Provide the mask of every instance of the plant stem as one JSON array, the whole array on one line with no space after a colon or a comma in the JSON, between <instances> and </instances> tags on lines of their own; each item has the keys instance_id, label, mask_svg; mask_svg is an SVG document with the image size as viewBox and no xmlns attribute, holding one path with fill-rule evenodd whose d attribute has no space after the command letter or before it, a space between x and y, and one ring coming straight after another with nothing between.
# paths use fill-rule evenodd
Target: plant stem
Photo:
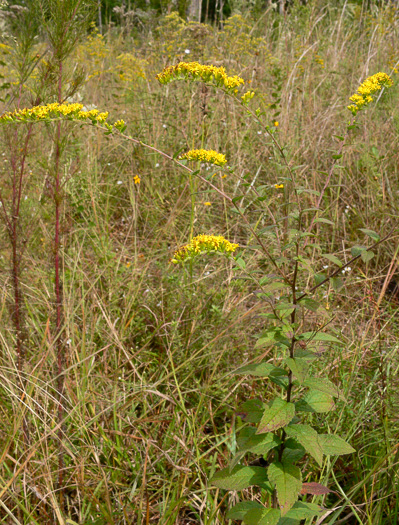
<instances>
[{"instance_id":1,"label":"plant stem","mask_svg":"<svg viewBox=\"0 0 399 525\"><path fill-rule=\"evenodd\" d=\"M63 510L64 497L63 486L64 462L62 441L63 433L63 424L64 410L62 401L64 392L65 380L63 373L65 355L62 337L62 319L63 315L62 294L62 286L60 276L60 216L62 199L60 193L60 168L61 146L61 120L57 124L55 161L55 189L54 193L55 209L55 228L54 251L55 277L56 320L55 338L57 353L57 374L58 418L59 427L58 432L59 445L58 460L58 488L60 496L60 505ZM62 62L59 62L58 103L62 103Z\"/></svg>"}]
</instances>

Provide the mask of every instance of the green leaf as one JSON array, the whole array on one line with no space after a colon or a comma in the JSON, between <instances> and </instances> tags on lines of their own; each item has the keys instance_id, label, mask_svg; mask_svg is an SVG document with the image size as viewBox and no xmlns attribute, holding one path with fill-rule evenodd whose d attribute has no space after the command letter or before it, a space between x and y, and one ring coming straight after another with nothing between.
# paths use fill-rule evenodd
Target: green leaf
<instances>
[{"instance_id":1,"label":"green leaf","mask_svg":"<svg viewBox=\"0 0 399 525\"><path fill-rule=\"evenodd\" d=\"M319 441L322 448L324 454L329 455L341 455L350 454L356 451L355 449L339 436L332 434L319 434Z\"/></svg>"},{"instance_id":2,"label":"green leaf","mask_svg":"<svg viewBox=\"0 0 399 525\"><path fill-rule=\"evenodd\" d=\"M332 155L332 157L334 160L338 160L338 159L342 158L342 154L336 154Z\"/></svg>"},{"instance_id":3,"label":"green leaf","mask_svg":"<svg viewBox=\"0 0 399 525\"><path fill-rule=\"evenodd\" d=\"M337 291L338 291L343 287L344 283L342 279L338 276L331 278L331 282L334 290Z\"/></svg>"},{"instance_id":4,"label":"green leaf","mask_svg":"<svg viewBox=\"0 0 399 525\"><path fill-rule=\"evenodd\" d=\"M225 468L217 472L210 481L211 483L219 488L227 490L241 490L268 480L265 468L261 467L237 465L234 469Z\"/></svg>"},{"instance_id":5,"label":"green leaf","mask_svg":"<svg viewBox=\"0 0 399 525\"><path fill-rule=\"evenodd\" d=\"M306 452L302 445L301 445L295 440L289 437L285 442L285 446L282 457L282 462L292 463L296 462L300 460L305 456Z\"/></svg>"},{"instance_id":6,"label":"green leaf","mask_svg":"<svg viewBox=\"0 0 399 525\"><path fill-rule=\"evenodd\" d=\"M291 425L285 428L286 434L297 441L303 446L307 453L311 455L316 461L321 468L322 465L323 453L322 449L318 440L318 434L311 426L303 424L294 424L296 425Z\"/></svg>"},{"instance_id":7,"label":"green leaf","mask_svg":"<svg viewBox=\"0 0 399 525\"><path fill-rule=\"evenodd\" d=\"M333 398L329 395L323 392L315 390L309 390L302 400L298 401L295 405L297 411L322 413L330 411L334 408L334 403Z\"/></svg>"},{"instance_id":8,"label":"green leaf","mask_svg":"<svg viewBox=\"0 0 399 525\"><path fill-rule=\"evenodd\" d=\"M364 246L353 246L351 249L351 253L353 257L357 257L357 256L361 255L361 253L368 249Z\"/></svg>"},{"instance_id":9,"label":"green leaf","mask_svg":"<svg viewBox=\"0 0 399 525\"><path fill-rule=\"evenodd\" d=\"M271 375L276 376L287 375L286 371L275 366L269 363L263 362L262 363L246 365L233 372L238 375L243 374L251 375L261 377L267 377Z\"/></svg>"},{"instance_id":10,"label":"green leaf","mask_svg":"<svg viewBox=\"0 0 399 525\"><path fill-rule=\"evenodd\" d=\"M281 515L279 509L263 508L261 509L254 509L245 514L243 519L243 523L250 525L277 525Z\"/></svg>"},{"instance_id":11,"label":"green leaf","mask_svg":"<svg viewBox=\"0 0 399 525\"><path fill-rule=\"evenodd\" d=\"M318 285L322 282L327 278L327 275L324 273L316 273L318 274L314 274L314 276L315 284Z\"/></svg>"},{"instance_id":12,"label":"green leaf","mask_svg":"<svg viewBox=\"0 0 399 525\"><path fill-rule=\"evenodd\" d=\"M361 259L366 263L373 259L375 255L376 254L372 251L368 250L367 251L363 251L361 254Z\"/></svg>"},{"instance_id":13,"label":"green leaf","mask_svg":"<svg viewBox=\"0 0 399 525\"><path fill-rule=\"evenodd\" d=\"M244 260L240 257L237 257L235 260L236 262L239 267L240 268L244 270L246 268L246 264Z\"/></svg>"},{"instance_id":14,"label":"green leaf","mask_svg":"<svg viewBox=\"0 0 399 525\"><path fill-rule=\"evenodd\" d=\"M259 508L263 509L264 508L260 503L253 501L244 501L246 502L241 502L237 504L233 507L227 512L227 519L236 520L242 520L247 512L252 509Z\"/></svg>"},{"instance_id":15,"label":"green leaf","mask_svg":"<svg viewBox=\"0 0 399 525\"><path fill-rule=\"evenodd\" d=\"M286 515L288 511L292 508L297 499L302 487L302 478L300 469L296 466L290 463L285 463L275 462L268 466L268 476L270 481L276 486L277 496L282 516Z\"/></svg>"},{"instance_id":16,"label":"green leaf","mask_svg":"<svg viewBox=\"0 0 399 525\"><path fill-rule=\"evenodd\" d=\"M373 240L376 242L377 242L381 239L380 238L379 234L374 231L368 229L360 228L359 230L361 231L368 236Z\"/></svg>"},{"instance_id":17,"label":"green leaf","mask_svg":"<svg viewBox=\"0 0 399 525\"><path fill-rule=\"evenodd\" d=\"M323 258L327 259L335 264L339 267L342 267L343 265L342 261L335 256L336 255L330 254L325 254L324 253Z\"/></svg>"},{"instance_id":18,"label":"green leaf","mask_svg":"<svg viewBox=\"0 0 399 525\"><path fill-rule=\"evenodd\" d=\"M293 374L298 380L300 384L303 384L308 372L309 368L309 363L304 359L299 358L295 357L296 358L289 358L285 359L284 363L286 364Z\"/></svg>"},{"instance_id":19,"label":"green leaf","mask_svg":"<svg viewBox=\"0 0 399 525\"><path fill-rule=\"evenodd\" d=\"M261 419L265 409L265 405L260 399L254 398L243 403L240 407L237 413L241 418L247 422L254 423L258 423Z\"/></svg>"},{"instance_id":20,"label":"green leaf","mask_svg":"<svg viewBox=\"0 0 399 525\"><path fill-rule=\"evenodd\" d=\"M327 333L321 332L307 332L303 333L298 336L298 340L309 340L316 341L329 342L333 342L341 344L343 344L339 339L332 335Z\"/></svg>"},{"instance_id":21,"label":"green leaf","mask_svg":"<svg viewBox=\"0 0 399 525\"><path fill-rule=\"evenodd\" d=\"M234 467L246 453L251 453L264 456L272 449L278 446L282 442L275 434L271 433L267 433L265 434L256 434L248 438L242 446L239 451L234 457L230 465L230 469L234 468Z\"/></svg>"},{"instance_id":22,"label":"green leaf","mask_svg":"<svg viewBox=\"0 0 399 525\"><path fill-rule=\"evenodd\" d=\"M287 513L286 516L287 518L296 519L300 520L314 517L320 513L321 509L317 504L299 501L297 501L293 506Z\"/></svg>"},{"instance_id":23,"label":"green leaf","mask_svg":"<svg viewBox=\"0 0 399 525\"><path fill-rule=\"evenodd\" d=\"M342 399L344 396L340 392L337 386L327 379L323 378L309 378L304 381L304 385L311 389L318 390L327 394L334 397L338 397Z\"/></svg>"},{"instance_id":24,"label":"green leaf","mask_svg":"<svg viewBox=\"0 0 399 525\"><path fill-rule=\"evenodd\" d=\"M317 301L308 297L305 297L301 299L298 304L306 308L311 311L315 312L319 309L320 305L321 304Z\"/></svg>"},{"instance_id":25,"label":"green leaf","mask_svg":"<svg viewBox=\"0 0 399 525\"><path fill-rule=\"evenodd\" d=\"M287 425L292 420L295 415L295 405L277 397L271 401L271 402L264 412L258 427L257 433L264 433L271 432Z\"/></svg>"}]
</instances>

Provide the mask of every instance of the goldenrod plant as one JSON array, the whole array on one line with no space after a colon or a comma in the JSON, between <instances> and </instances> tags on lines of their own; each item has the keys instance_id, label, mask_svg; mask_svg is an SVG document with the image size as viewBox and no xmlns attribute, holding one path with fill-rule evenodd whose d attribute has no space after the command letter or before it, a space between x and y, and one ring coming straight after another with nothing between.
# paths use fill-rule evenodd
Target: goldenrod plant
<instances>
[{"instance_id":1,"label":"goldenrod plant","mask_svg":"<svg viewBox=\"0 0 399 525\"><path fill-rule=\"evenodd\" d=\"M320 360L321 346L343 345L338 335L328 330L328 312L318 293L331 281L335 287L341 286L338 275L360 258L367 263L374 255L373 249L390 236L390 231L382 241L376 231L362 230L374 241L371 247L353 247L351 259L345 263L333 254L323 254L312 226L318 221L330 223L320 205L332 174L327 174L326 183L314 206L309 208L302 200L308 190L300 186L283 148L276 137L277 121L271 125L263 123L263 116L259 109L252 110L248 107L255 94L251 91L238 96L238 89L245 81L236 77L228 77L224 69L192 63L179 63L177 67L167 67L157 78L163 84L180 79L201 81L219 88L245 107L248 113L266 132L280 155L285 173L273 187L284 190L285 220L281 223L273 222L258 233L247 221L259 248L273 265L275 269L264 274L246 270L245 248L236 259L237 278L243 277L251 279L256 287L255 295L263 305L261 316L264 320L264 328L260 331L255 347L262 350L267 359L246 364L233 373L277 386L277 392L268 399L252 398L238 408L237 414L241 423L237 440L237 449L228 466L215 472L210 481L211 485L223 490L240 491L255 486L259 487L258 498L240 501L228 511L227 518L251 525L272 525L295 524L321 516L324 507L318 501L332 489L313 480L316 465L321 470L329 457L355 453L350 441L332 432L318 433L312 424L313 418L334 410L337 403L346 403L341 388L328 378L314 375L314 364ZM235 252L238 246L232 245L221 236L200 235L176 252L171 262L177 263L205 252ZM382 72L365 80L351 100L355 104L347 108L356 116L357 112L372 101L371 95L392 84L391 78ZM331 260L338 268L327 275L308 259L310 250L318 250L320 256ZM261 209L268 190L254 187L255 201L260 208L259 215L274 218L269 209ZM179 157L214 162L215 152L193 151ZM354 120L347 127L345 137L338 137L340 144L339 151L332 156L332 166L340 159L349 134L354 125ZM260 456L260 461L253 463L244 461L247 455ZM306 495L313 495L316 501L306 501ZM306 471L311 464L312 482ZM242 217L246 216L245 210L238 210Z\"/></svg>"}]
</instances>

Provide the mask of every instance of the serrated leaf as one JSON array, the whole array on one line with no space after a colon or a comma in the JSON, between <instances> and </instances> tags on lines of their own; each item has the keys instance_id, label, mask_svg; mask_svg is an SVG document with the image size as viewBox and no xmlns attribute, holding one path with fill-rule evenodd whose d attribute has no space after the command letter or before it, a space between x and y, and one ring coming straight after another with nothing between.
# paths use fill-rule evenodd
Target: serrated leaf
<instances>
[{"instance_id":1,"label":"serrated leaf","mask_svg":"<svg viewBox=\"0 0 399 525\"><path fill-rule=\"evenodd\" d=\"M241 417L247 422L254 423L258 423L261 419L265 409L265 404L259 399L255 398L247 401L242 404L238 410L237 415Z\"/></svg>"},{"instance_id":2,"label":"serrated leaf","mask_svg":"<svg viewBox=\"0 0 399 525\"><path fill-rule=\"evenodd\" d=\"M316 390L326 393L334 397L338 397L343 398L343 396L340 392L337 386L332 383L332 382L325 378L309 378L304 381L304 386Z\"/></svg>"},{"instance_id":3,"label":"serrated leaf","mask_svg":"<svg viewBox=\"0 0 399 525\"><path fill-rule=\"evenodd\" d=\"M250 525L277 525L280 518L281 513L278 509L265 508L261 509L254 509L246 513L243 519L243 523Z\"/></svg>"},{"instance_id":4,"label":"serrated leaf","mask_svg":"<svg viewBox=\"0 0 399 525\"><path fill-rule=\"evenodd\" d=\"M222 489L229 490L242 490L251 486L256 485L265 481L268 479L265 468L261 467L237 465L234 469L225 468L217 472L210 481L210 483Z\"/></svg>"},{"instance_id":5,"label":"serrated leaf","mask_svg":"<svg viewBox=\"0 0 399 525\"><path fill-rule=\"evenodd\" d=\"M264 412L258 427L257 433L265 433L274 431L287 425L292 420L295 415L295 407L293 403L289 403L281 398L274 398Z\"/></svg>"},{"instance_id":6,"label":"serrated leaf","mask_svg":"<svg viewBox=\"0 0 399 525\"><path fill-rule=\"evenodd\" d=\"M250 510L257 508L265 508L260 503L253 501L244 501L246 502L241 502L237 504L228 511L226 517L232 520L242 520L246 513Z\"/></svg>"},{"instance_id":7,"label":"serrated leaf","mask_svg":"<svg viewBox=\"0 0 399 525\"><path fill-rule=\"evenodd\" d=\"M314 276L315 284L318 285L322 282L327 278L327 275L324 273L316 273L318 274L314 274Z\"/></svg>"},{"instance_id":8,"label":"serrated leaf","mask_svg":"<svg viewBox=\"0 0 399 525\"><path fill-rule=\"evenodd\" d=\"M368 251L363 251L361 254L361 259L366 263L373 259L375 255L371 250L366 250Z\"/></svg>"},{"instance_id":9,"label":"serrated leaf","mask_svg":"<svg viewBox=\"0 0 399 525\"><path fill-rule=\"evenodd\" d=\"M249 438L253 436L256 432L256 428L252 426L244 426L240 431L238 436L237 439L237 446L239 449L243 447Z\"/></svg>"},{"instance_id":10,"label":"serrated leaf","mask_svg":"<svg viewBox=\"0 0 399 525\"><path fill-rule=\"evenodd\" d=\"M291 371L293 375L297 378L300 384L303 384L308 372L309 368L309 363L304 359L296 357L294 358L287 358L284 362L288 367Z\"/></svg>"},{"instance_id":11,"label":"serrated leaf","mask_svg":"<svg viewBox=\"0 0 399 525\"><path fill-rule=\"evenodd\" d=\"M339 267L342 267L343 265L342 261L335 256L336 255L330 254L325 254L324 253L323 258L327 259L335 264Z\"/></svg>"},{"instance_id":12,"label":"serrated leaf","mask_svg":"<svg viewBox=\"0 0 399 525\"><path fill-rule=\"evenodd\" d=\"M275 434L271 433L267 433L265 434L256 434L248 438L242 446L239 451L234 457L230 465L230 469L234 468L234 467L246 453L251 453L264 456L271 450L281 444L281 440Z\"/></svg>"},{"instance_id":13,"label":"serrated leaf","mask_svg":"<svg viewBox=\"0 0 399 525\"><path fill-rule=\"evenodd\" d=\"M303 483L302 487L301 492L302 495L306 494L317 495L323 495L332 492L329 488L316 482L309 482L307 483Z\"/></svg>"},{"instance_id":14,"label":"serrated leaf","mask_svg":"<svg viewBox=\"0 0 399 525\"><path fill-rule=\"evenodd\" d=\"M361 231L368 236L373 240L377 242L381 239L380 238L379 234L374 231L368 229L360 228L359 230Z\"/></svg>"},{"instance_id":15,"label":"serrated leaf","mask_svg":"<svg viewBox=\"0 0 399 525\"><path fill-rule=\"evenodd\" d=\"M246 365L233 372L239 375L244 374L251 375L259 377L267 377L271 375L276 376L287 375L286 371L275 366L269 363L263 362L262 363Z\"/></svg>"},{"instance_id":16,"label":"serrated leaf","mask_svg":"<svg viewBox=\"0 0 399 525\"><path fill-rule=\"evenodd\" d=\"M311 518L319 514L321 510L317 504L299 501L297 501L286 515L287 518L302 520L302 519Z\"/></svg>"},{"instance_id":17,"label":"serrated leaf","mask_svg":"<svg viewBox=\"0 0 399 525\"><path fill-rule=\"evenodd\" d=\"M243 519L243 523L250 525L277 525L280 518L281 513L278 509L264 508L262 509L255 509L251 510L245 515Z\"/></svg>"},{"instance_id":18,"label":"serrated leaf","mask_svg":"<svg viewBox=\"0 0 399 525\"><path fill-rule=\"evenodd\" d=\"M296 466L290 463L285 463L275 462L268 466L268 475L269 479L275 486L278 500L281 512L281 516L285 516L297 500L299 494L302 487L302 477L300 469Z\"/></svg>"},{"instance_id":19,"label":"serrated leaf","mask_svg":"<svg viewBox=\"0 0 399 525\"><path fill-rule=\"evenodd\" d=\"M319 441L322 448L324 454L329 455L341 455L350 454L356 451L355 449L339 436L332 434L319 434Z\"/></svg>"},{"instance_id":20,"label":"serrated leaf","mask_svg":"<svg viewBox=\"0 0 399 525\"><path fill-rule=\"evenodd\" d=\"M285 516L281 518L280 519L277 524L278 525L300 525L300 520L293 519L286 516Z\"/></svg>"},{"instance_id":21,"label":"serrated leaf","mask_svg":"<svg viewBox=\"0 0 399 525\"><path fill-rule=\"evenodd\" d=\"M323 332L306 332L304 333L303 333L298 336L298 340L310 340L314 341L331 342L340 343L338 344L343 344L338 338L330 334Z\"/></svg>"},{"instance_id":22,"label":"serrated leaf","mask_svg":"<svg viewBox=\"0 0 399 525\"><path fill-rule=\"evenodd\" d=\"M335 407L333 398L330 395L320 391L314 390L309 390L302 400L298 401L295 405L297 411L323 413L330 411Z\"/></svg>"},{"instance_id":23,"label":"serrated leaf","mask_svg":"<svg viewBox=\"0 0 399 525\"><path fill-rule=\"evenodd\" d=\"M308 453L314 458L320 467L322 466L323 452L320 444L318 440L318 435L316 431L310 426L305 424L294 424L296 425L291 425L285 428L286 434L300 443Z\"/></svg>"}]
</instances>

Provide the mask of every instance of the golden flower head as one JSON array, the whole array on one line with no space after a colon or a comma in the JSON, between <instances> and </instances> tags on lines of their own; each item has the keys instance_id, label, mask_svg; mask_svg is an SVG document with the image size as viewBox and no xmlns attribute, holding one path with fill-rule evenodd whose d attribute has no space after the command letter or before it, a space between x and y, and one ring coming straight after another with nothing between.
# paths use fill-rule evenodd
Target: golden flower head
<instances>
[{"instance_id":1,"label":"golden flower head","mask_svg":"<svg viewBox=\"0 0 399 525\"><path fill-rule=\"evenodd\" d=\"M380 72L366 79L359 87L356 93L350 97L350 101L354 103L348 106L348 108L355 117L357 112L362 109L374 100L372 96L373 95L378 92L385 87L390 87L394 84L392 80L386 73Z\"/></svg>"},{"instance_id":2,"label":"golden flower head","mask_svg":"<svg viewBox=\"0 0 399 525\"><path fill-rule=\"evenodd\" d=\"M211 65L203 65L196 62L180 62L179 64L165 68L161 73L156 76L157 80L162 84L166 84L174 80L198 80L222 89L231 94L236 94L238 87L244 84L244 80L238 76L228 76L224 67L218 67Z\"/></svg>"},{"instance_id":3,"label":"golden flower head","mask_svg":"<svg viewBox=\"0 0 399 525\"><path fill-rule=\"evenodd\" d=\"M5 122L29 122L46 121L59 120L65 117L67 120L82 121L90 121L94 124L104 124L108 116L108 112L100 113L98 109L86 110L82 104L76 103L65 103L61 104L57 103L49 103L51 104L20 109L13 112L7 112L0 116L0 123Z\"/></svg>"},{"instance_id":4,"label":"golden flower head","mask_svg":"<svg viewBox=\"0 0 399 525\"><path fill-rule=\"evenodd\" d=\"M200 161L206 163L213 164L219 166L224 166L227 161L225 155L212 150L197 149L195 150L191 150L178 157L182 160L186 159L194 161Z\"/></svg>"},{"instance_id":5,"label":"golden flower head","mask_svg":"<svg viewBox=\"0 0 399 525\"><path fill-rule=\"evenodd\" d=\"M135 184L140 184L141 180L139 176L137 175L135 175L133 179Z\"/></svg>"},{"instance_id":6,"label":"golden flower head","mask_svg":"<svg viewBox=\"0 0 399 525\"><path fill-rule=\"evenodd\" d=\"M240 245L232 243L219 234L219 236L202 234L193 238L190 243L184 246L175 252L171 262L175 264L182 263L187 260L195 257L203 253L219 253L231 255Z\"/></svg>"}]
</instances>

